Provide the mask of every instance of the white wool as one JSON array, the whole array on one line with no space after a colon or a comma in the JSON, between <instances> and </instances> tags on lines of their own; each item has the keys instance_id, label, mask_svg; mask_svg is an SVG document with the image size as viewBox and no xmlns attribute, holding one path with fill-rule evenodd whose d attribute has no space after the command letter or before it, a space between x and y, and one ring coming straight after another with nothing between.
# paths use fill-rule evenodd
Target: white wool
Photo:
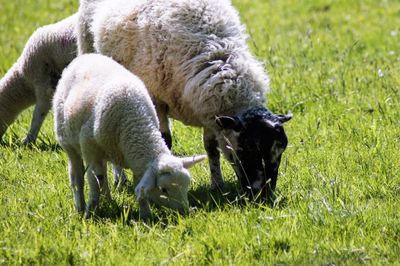
<instances>
[{"instance_id":1,"label":"white wool","mask_svg":"<svg viewBox=\"0 0 400 266\"><path fill-rule=\"evenodd\" d=\"M8 127L15 120L19 113L31 105L35 104L35 108L32 120L31 128L24 142L26 144L30 143L35 141L43 121L48 112L51 107L51 101L58 81L64 68L76 57L76 34L75 29L78 17L74 15L57 23L45 26L38 29L34 32L28 41L20 57L0 81L0 139Z\"/></svg>"},{"instance_id":2,"label":"white wool","mask_svg":"<svg viewBox=\"0 0 400 266\"><path fill-rule=\"evenodd\" d=\"M121 66L105 56L90 54L80 57L67 67L58 86L54 98L53 107L56 117L56 131L58 140L62 143L73 143L78 150L83 133L93 134L97 145L106 156L120 166L132 168L139 176L143 175L148 162L163 153L171 153L165 146L158 130L158 120L152 103L143 83L131 73Z\"/></svg>"},{"instance_id":3,"label":"white wool","mask_svg":"<svg viewBox=\"0 0 400 266\"><path fill-rule=\"evenodd\" d=\"M83 38L81 45L84 53L84 47L92 47L97 52L110 56L136 74L144 81L154 101L165 103L169 109L169 115L190 125L215 127L214 119L216 115L234 114L250 108L263 106L265 102L264 94L269 89L268 78L262 66L249 52L246 43L246 37L237 12L228 0L131 0L111 0L95 1L81 1L80 16L91 25L81 30L87 38Z\"/></svg>"},{"instance_id":4,"label":"white wool","mask_svg":"<svg viewBox=\"0 0 400 266\"><path fill-rule=\"evenodd\" d=\"M55 128L58 141L68 154L72 163L74 156L78 158L78 162L84 160L89 168L88 179L92 170L98 175L104 176L107 172L99 162L110 161L115 164L132 170L136 179L137 186L135 190L139 201L145 201L149 199L160 205L180 210L188 208L187 193L190 181L190 176L181 159L171 155L159 131L158 121L154 107L146 88L141 80L119 64L107 57L95 54L87 54L79 57L73 61L63 74L54 97L53 107L55 115ZM92 212L98 201L97 185L92 185L89 179L91 193L87 212ZM84 202L79 193L75 197L75 203L79 212L84 210ZM161 188L168 188L170 200L162 198ZM72 165L73 172L81 172L80 163L76 163ZM141 216L148 216L147 207L141 210ZM108 188L101 185L108 193ZM73 188L75 183L71 182Z\"/></svg>"},{"instance_id":5,"label":"white wool","mask_svg":"<svg viewBox=\"0 0 400 266\"><path fill-rule=\"evenodd\" d=\"M265 94L269 88L269 80L263 65L252 56L246 44L245 28L240 22L239 15L229 0L81 0L79 12L79 49L81 53L96 52L109 56L140 77L146 85L155 104L160 121L160 128L167 142L171 145L171 135L168 117L176 118L186 124L204 128L204 145L208 154L212 183L212 187L219 187L223 184L218 147L223 150L226 145L222 130L215 121L216 116L237 116L249 110L263 107L266 103Z\"/></svg>"}]
</instances>

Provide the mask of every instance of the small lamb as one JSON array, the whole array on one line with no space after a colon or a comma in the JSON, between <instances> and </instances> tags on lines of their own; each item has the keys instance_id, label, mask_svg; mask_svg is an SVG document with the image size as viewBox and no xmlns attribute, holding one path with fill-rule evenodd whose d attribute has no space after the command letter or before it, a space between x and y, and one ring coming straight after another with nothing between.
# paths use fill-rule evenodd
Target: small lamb
<instances>
[{"instance_id":1,"label":"small lamb","mask_svg":"<svg viewBox=\"0 0 400 266\"><path fill-rule=\"evenodd\" d=\"M282 155L288 143L283 124L291 119L292 115L277 115L264 108L266 101L264 94L269 90L269 79L262 64L251 54L246 43L246 34L237 12L228 0L80 0L78 27L78 47L79 53L95 52L110 56L141 78L146 85L155 104L160 123L161 132L168 145L172 146L168 117L179 120L188 125L204 128L204 146L208 155L213 189L224 185L220 165L220 150L231 163L245 192L251 197L271 197L276 186L278 171Z\"/></svg>"},{"instance_id":2,"label":"small lamb","mask_svg":"<svg viewBox=\"0 0 400 266\"><path fill-rule=\"evenodd\" d=\"M51 101L58 81L64 68L76 57L77 48L75 27L77 23L77 15L73 15L57 23L45 26L40 28L34 32L28 41L19 59L5 75L0 81L0 140L11 123L13 123L20 112L32 105L36 103L29 132L24 140L25 145L35 142L42 124L51 106Z\"/></svg>"},{"instance_id":3,"label":"small lamb","mask_svg":"<svg viewBox=\"0 0 400 266\"><path fill-rule=\"evenodd\" d=\"M161 206L165 206L183 212L189 209L187 194L191 178L187 168L204 159L206 156L196 156L185 158L178 158L172 155L161 136L156 112L149 95L142 81L120 65L108 57L96 54L88 54L76 58L66 69L63 73L54 96L53 107L55 118L55 128L57 140L69 156L69 176L75 200L75 206L78 212L86 212L86 216L90 217L98 205L100 193L110 199L111 196L107 181L106 170L106 161L110 161L119 166L131 169L137 179L135 193L139 201L140 217L145 218L151 216L148 199ZM88 206L85 208L84 191L84 169L83 161L85 161L90 192Z\"/></svg>"}]
</instances>

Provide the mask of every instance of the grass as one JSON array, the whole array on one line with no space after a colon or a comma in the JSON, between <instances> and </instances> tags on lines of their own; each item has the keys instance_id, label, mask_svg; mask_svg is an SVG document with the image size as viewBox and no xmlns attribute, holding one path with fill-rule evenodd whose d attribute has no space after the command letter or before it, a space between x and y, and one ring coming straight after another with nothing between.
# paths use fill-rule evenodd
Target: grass
<instances>
[{"instance_id":1,"label":"grass","mask_svg":"<svg viewBox=\"0 0 400 266\"><path fill-rule=\"evenodd\" d=\"M293 111L294 119L285 126L290 143L282 162L278 184L278 197L275 208L250 203L240 204L236 201L238 189L232 169L224 162L223 171L228 184L227 195L221 197L209 192L209 172L205 163L195 167L192 172L194 179L190 192L191 203L198 209L187 217L156 209L156 220L146 225L137 220L138 209L131 184L121 191L113 191L114 199L111 204L103 204L101 216L95 220L81 220L74 210L72 197L67 178L67 161L65 153L56 146L51 117L46 120L37 145L31 149L22 147L21 140L28 130L32 109L25 111L9 129L0 148L0 265L154 265L184 265L188 264L245 265L297 264L338 265L368 264L377 265L400 265L400 67L400 2L387 0L318 0L314 1L306 0L233 0L250 35L249 44L253 52L264 62L271 78L271 90L268 107L275 112ZM0 0L0 77L14 63L31 33L39 26L54 22L76 11L78 1L56 0L22 0L10 1ZM201 142L201 131L175 122L174 127L174 152L178 154L204 153Z\"/></svg>"}]
</instances>

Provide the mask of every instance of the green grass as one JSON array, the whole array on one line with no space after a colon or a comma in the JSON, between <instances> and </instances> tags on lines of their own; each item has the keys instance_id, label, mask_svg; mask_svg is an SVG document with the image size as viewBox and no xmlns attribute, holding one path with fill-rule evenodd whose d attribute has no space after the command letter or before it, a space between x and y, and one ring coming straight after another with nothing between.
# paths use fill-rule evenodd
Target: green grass
<instances>
[{"instance_id":1,"label":"green grass","mask_svg":"<svg viewBox=\"0 0 400 266\"><path fill-rule=\"evenodd\" d=\"M285 126L291 143L284 155L278 181L278 199L274 208L252 204L239 204L234 200L238 197L235 176L225 161L223 167L229 190L225 199L209 193L209 174L205 162L192 170L194 181L190 191L191 202L198 209L187 217L156 209L154 222L147 225L137 221L138 210L131 183L122 191L113 191L114 201L110 204L103 204L100 219L84 221L75 213L67 176L67 156L56 146L51 117L47 119L36 147L29 149L22 147L21 140L28 130L32 109L26 110L7 132L0 147L0 265L84 265L138 265L167 264L266 265L276 264L307 265L351 265L355 264L400 265L400 6L400 2L392 0L315 0L233 0L250 34L249 44L254 53L264 62L271 78L271 90L268 107L275 112L293 111L294 119ZM10 1L0 0L0 76L2 76L18 57L28 37L39 26L54 22L76 11L78 1L58 0L22 0ZM174 123L175 154L203 153L200 130Z\"/></svg>"}]
</instances>

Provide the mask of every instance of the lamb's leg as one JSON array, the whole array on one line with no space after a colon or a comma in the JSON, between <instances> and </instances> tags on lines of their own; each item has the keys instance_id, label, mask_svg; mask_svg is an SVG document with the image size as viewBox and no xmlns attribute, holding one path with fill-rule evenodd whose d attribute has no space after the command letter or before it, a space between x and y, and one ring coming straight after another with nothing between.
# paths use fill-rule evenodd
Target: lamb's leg
<instances>
[{"instance_id":1,"label":"lamb's leg","mask_svg":"<svg viewBox=\"0 0 400 266\"><path fill-rule=\"evenodd\" d=\"M125 173L122 167L121 167L117 165L113 164L112 166L112 170L114 178L114 187L119 187L125 184L127 180L127 178Z\"/></svg>"},{"instance_id":2,"label":"lamb's leg","mask_svg":"<svg viewBox=\"0 0 400 266\"><path fill-rule=\"evenodd\" d=\"M111 194L108 186L107 175L106 162L88 162L88 170L87 174L89 186L89 198L88 205L86 213L86 217L88 218L92 216L99 204L100 194L104 195L109 201L111 198Z\"/></svg>"},{"instance_id":3,"label":"lamb's leg","mask_svg":"<svg viewBox=\"0 0 400 266\"><path fill-rule=\"evenodd\" d=\"M24 145L28 145L33 143L35 142L41 127L45 118L49 111L51 106L50 101L38 101L36 105L35 106L30 129L26 137L23 142Z\"/></svg>"},{"instance_id":4,"label":"lamb's leg","mask_svg":"<svg viewBox=\"0 0 400 266\"><path fill-rule=\"evenodd\" d=\"M160 131L164 140L165 140L167 146L170 150L172 147L172 136L170 127L170 123L168 117L168 106L165 104L161 103L157 103L155 104L157 113L159 119L160 127Z\"/></svg>"},{"instance_id":5,"label":"lamb's leg","mask_svg":"<svg viewBox=\"0 0 400 266\"><path fill-rule=\"evenodd\" d=\"M84 170L83 161L80 155L71 149L68 149L64 147L69 159L68 163L70 184L74 195L75 207L77 211L83 214L85 210L84 189Z\"/></svg>"},{"instance_id":6,"label":"lamb's leg","mask_svg":"<svg viewBox=\"0 0 400 266\"><path fill-rule=\"evenodd\" d=\"M221 189L224 185L224 183L221 171L220 162L220 153L218 149L218 142L213 132L207 129L204 129L203 138L204 146L208 156L211 175L211 188L214 189Z\"/></svg>"}]
</instances>

